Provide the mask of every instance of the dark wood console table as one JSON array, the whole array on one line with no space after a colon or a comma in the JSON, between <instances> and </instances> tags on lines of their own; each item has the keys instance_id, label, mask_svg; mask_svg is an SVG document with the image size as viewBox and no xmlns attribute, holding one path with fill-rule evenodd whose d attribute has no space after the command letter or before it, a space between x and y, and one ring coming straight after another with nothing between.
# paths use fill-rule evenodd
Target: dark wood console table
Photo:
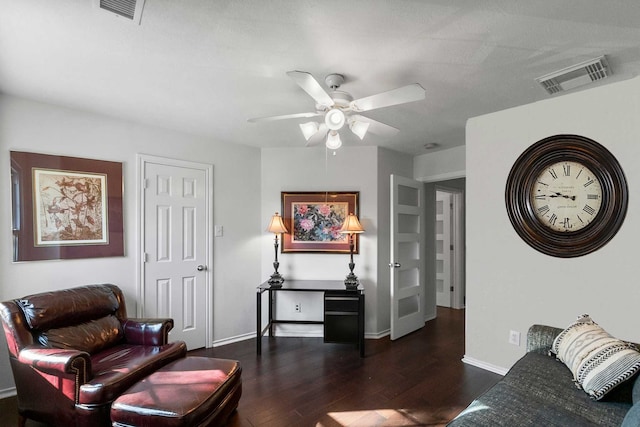
<instances>
[{"instance_id":1,"label":"dark wood console table","mask_svg":"<svg viewBox=\"0 0 640 427\"><path fill-rule=\"evenodd\" d=\"M347 290L342 280L286 280L281 287L275 288L270 286L268 282L262 283L257 289L257 355L261 354L262 336L269 329L269 335L273 336L274 324L324 324L324 342L352 343L357 345L361 357L364 357L364 289L361 284L356 290ZM274 319L273 306L275 301L275 297L278 292L322 292L324 296L324 316L322 321L310 320L286 320ZM268 323L264 329L262 326L262 296L263 292L268 292Z\"/></svg>"}]
</instances>

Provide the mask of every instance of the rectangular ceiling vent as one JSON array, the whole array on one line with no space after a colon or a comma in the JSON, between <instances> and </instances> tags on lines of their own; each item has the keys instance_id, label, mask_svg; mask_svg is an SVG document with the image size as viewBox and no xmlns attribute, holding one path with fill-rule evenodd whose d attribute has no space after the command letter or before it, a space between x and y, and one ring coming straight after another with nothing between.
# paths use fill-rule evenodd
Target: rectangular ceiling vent
<instances>
[{"instance_id":1,"label":"rectangular ceiling vent","mask_svg":"<svg viewBox=\"0 0 640 427\"><path fill-rule=\"evenodd\" d=\"M535 79L549 94L553 94L564 91L569 90L606 78L612 74L605 55L586 61L543 76Z\"/></svg>"},{"instance_id":2,"label":"rectangular ceiling vent","mask_svg":"<svg viewBox=\"0 0 640 427\"><path fill-rule=\"evenodd\" d=\"M142 11L145 1L146 0L95 0L95 4L101 9L111 13L118 17L122 17L135 23L140 24Z\"/></svg>"}]
</instances>

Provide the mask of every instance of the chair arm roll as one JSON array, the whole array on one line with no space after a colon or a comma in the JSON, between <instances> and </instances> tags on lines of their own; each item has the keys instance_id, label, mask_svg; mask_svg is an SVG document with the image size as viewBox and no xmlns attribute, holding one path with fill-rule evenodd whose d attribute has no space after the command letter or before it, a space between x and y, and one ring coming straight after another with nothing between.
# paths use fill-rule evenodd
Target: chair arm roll
<instances>
[{"instance_id":1,"label":"chair arm roll","mask_svg":"<svg viewBox=\"0 0 640 427\"><path fill-rule=\"evenodd\" d=\"M157 346L167 344L169 331L173 328L174 324L173 319L159 319L137 318L129 318L123 322L123 326L125 339L128 343L142 345L150 345Z\"/></svg>"},{"instance_id":2,"label":"chair arm roll","mask_svg":"<svg viewBox=\"0 0 640 427\"><path fill-rule=\"evenodd\" d=\"M83 384L91 379L91 362L89 354L85 352L76 350L51 348L33 347L26 347L20 351L18 359L21 363L27 364L38 370L52 375L69 374L74 375L77 379L78 384Z\"/></svg>"}]
</instances>

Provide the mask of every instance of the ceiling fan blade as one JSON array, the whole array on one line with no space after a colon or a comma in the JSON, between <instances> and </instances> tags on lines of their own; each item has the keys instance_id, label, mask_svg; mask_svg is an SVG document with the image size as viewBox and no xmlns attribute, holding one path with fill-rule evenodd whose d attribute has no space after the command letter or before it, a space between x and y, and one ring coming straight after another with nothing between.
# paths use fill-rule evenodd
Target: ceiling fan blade
<instances>
[{"instance_id":1,"label":"ceiling fan blade","mask_svg":"<svg viewBox=\"0 0 640 427\"><path fill-rule=\"evenodd\" d=\"M301 113L285 115L273 116L253 118L248 119L248 122L254 123L257 122L273 121L286 119L303 118L307 118L316 117L322 115L322 113L314 112L309 112L307 113Z\"/></svg>"},{"instance_id":2,"label":"ceiling fan blade","mask_svg":"<svg viewBox=\"0 0 640 427\"><path fill-rule=\"evenodd\" d=\"M286 74L319 104L324 106L331 107L334 103L333 99L310 73L299 71L290 71Z\"/></svg>"},{"instance_id":3,"label":"ceiling fan blade","mask_svg":"<svg viewBox=\"0 0 640 427\"><path fill-rule=\"evenodd\" d=\"M425 90L419 83L415 83L409 85L374 95L352 101L350 104L352 110L358 112L370 111L371 110L425 99Z\"/></svg>"},{"instance_id":4,"label":"ceiling fan blade","mask_svg":"<svg viewBox=\"0 0 640 427\"><path fill-rule=\"evenodd\" d=\"M328 131L328 129L325 123L321 123L317 132L312 136L310 138L305 145L306 146L308 147L320 144L320 143L324 142Z\"/></svg>"},{"instance_id":5,"label":"ceiling fan blade","mask_svg":"<svg viewBox=\"0 0 640 427\"><path fill-rule=\"evenodd\" d=\"M373 133L382 136L389 137L394 135L398 133L399 129L383 123L361 115L356 114L349 116L352 118L360 122L370 123L367 132Z\"/></svg>"}]
</instances>

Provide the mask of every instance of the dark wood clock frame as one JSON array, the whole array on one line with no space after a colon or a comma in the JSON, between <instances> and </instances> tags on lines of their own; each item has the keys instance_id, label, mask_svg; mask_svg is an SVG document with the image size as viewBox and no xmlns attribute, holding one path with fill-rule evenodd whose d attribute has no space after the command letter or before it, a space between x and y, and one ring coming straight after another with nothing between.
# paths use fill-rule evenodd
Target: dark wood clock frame
<instances>
[{"instance_id":1,"label":"dark wood clock frame","mask_svg":"<svg viewBox=\"0 0 640 427\"><path fill-rule=\"evenodd\" d=\"M568 258L582 256L595 251L611 240L621 227L626 214L628 203L628 188L626 179L622 169L616 158L602 145L586 137L575 135L554 135L536 142L523 152L515 162L507 178L505 197L508 216L516 232L528 245L542 253L556 257ZM590 224L578 231L559 231L550 229L533 214L532 189L536 180L546 167L561 161L574 161L582 164L591 170L602 186L602 202L600 210Z\"/></svg>"}]
</instances>

